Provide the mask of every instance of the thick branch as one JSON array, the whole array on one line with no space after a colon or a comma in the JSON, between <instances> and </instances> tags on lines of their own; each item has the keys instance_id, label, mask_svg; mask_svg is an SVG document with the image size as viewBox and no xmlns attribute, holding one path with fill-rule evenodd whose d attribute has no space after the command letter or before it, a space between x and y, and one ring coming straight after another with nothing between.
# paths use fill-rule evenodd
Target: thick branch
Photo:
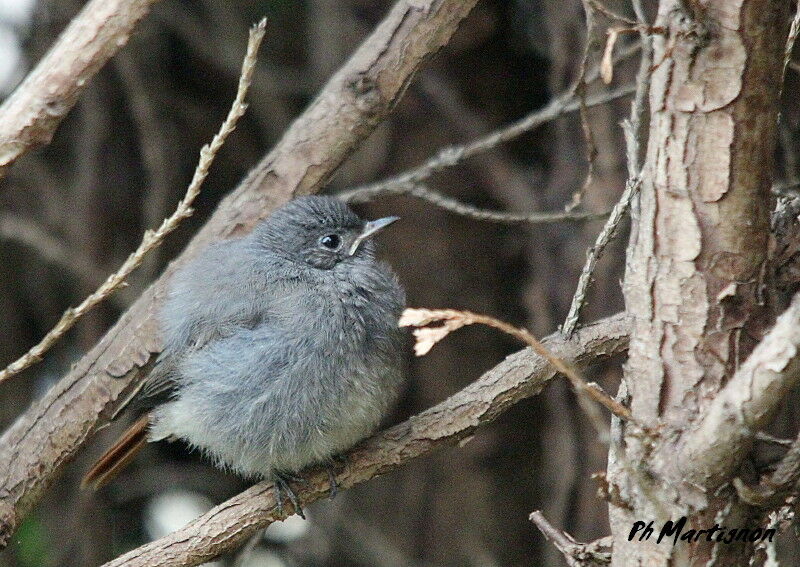
<instances>
[{"instance_id":1,"label":"thick branch","mask_svg":"<svg viewBox=\"0 0 800 567\"><path fill-rule=\"evenodd\" d=\"M533 353L530 348L514 354L465 388L438 405L374 436L347 453L345 468L335 477L339 488L348 488L395 469L410 460L447 444L452 444L473 434L477 427L493 420L521 399L537 394L555 374L549 362ZM201 564L238 545L257 531L286 516L292 504L285 504L283 516L278 514L272 483L262 482L221 504L180 530L134 550L109 563L104 567L142 567L154 565L165 567L184 567ZM555 356L581 368L622 352L627 348L628 321L620 314L582 328L569 340L556 333L543 342ZM309 477L307 485L298 484L296 492L302 505L324 498L328 494L329 480L326 471L317 468Z\"/></svg>"},{"instance_id":2,"label":"thick branch","mask_svg":"<svg viewBox=\"0 0 800 567\"><path fill-rule=\"evenodd\" d=\"M765 278L769 249L769 207L788 7L788 3L747 0L707 0L694 15L683 0L660 0L654 35L648 137L639 195L634 203L624 286L627 312L631 314L631 344L623 382L632 412L643 423L660 426L670 434L653 441L628 430L617 437L610 453L608 480L621 497L611 505L610 522L615 539L613 565L741 565L749 554L747 546L726 546L704 539L691 546L665 546L646 541L628 541L630 526L640 518L675 519L685 515L691 528L704 527L723 517L728 526L747 517L747 508L729 497L722 472L738 460L740 445L753 434L747 430L761 421L777 381L762 382L762 370L745 379L739 372L739 363L748 357L771 323L772 312L764 300ZM675 457L683 431L690 435L680 459ZM746 396L733 395L734 382L745 386ZM740 410L746 419L721 423L719 419L737 416ZM693 434L689 425L703 422L701 433Z\"/></svg>"},{"instance_id":3,"label":"thick branch","mask_svg":"<svg viewBox=\"0 0 800 567\"><path fill-rule=\"evenodd\" d=\"M36 501L56 471L103 422L119 397L125 395L142 375L141 369L161 347L156 314L170 272L210 242L248 231L265 214L294 195L316 192L333 172L392 109L421 63L445 44L476 1L440 0L417 1L412 5L402 0L395 5L383 21L330 81L307 110L292 125L283 138L219 208L178 259L155 284L151 286L108 333L75 367L38 402L26 411L0 439L0 544L4 544L30 506Z\"/></svg>"},{"instance_id":4,"label":"thick branch","mask_svg":"<svg viewBox=\"0 0 800 567\"><path fill-rule=\"evenodd\" d=\"M680 476L690 485L702 487L716 487L728 477L749 447L756 432L769 421L789 390L795 385L800 377L800 358L797 353L800 346L800 294L796 294L789 307L778 319L775 325L759 344L707 409L702 420L694 431L687 435L677 463Z\"/></svg>"},{"instance_id":5,"label":"thick branch","mask_svg":"<svg viewBox=\"0 0 800 567\"><path fill-rule=\"evenodd\" d=\"M134 27L147 13L156 0L91 0L71 22L45 56L17 89L0 107L0 179L4 176L9 166L21 156L35 148L49 143L58 125L74 105L90 79L129 39Z\"/></svg>"}]
</instances>

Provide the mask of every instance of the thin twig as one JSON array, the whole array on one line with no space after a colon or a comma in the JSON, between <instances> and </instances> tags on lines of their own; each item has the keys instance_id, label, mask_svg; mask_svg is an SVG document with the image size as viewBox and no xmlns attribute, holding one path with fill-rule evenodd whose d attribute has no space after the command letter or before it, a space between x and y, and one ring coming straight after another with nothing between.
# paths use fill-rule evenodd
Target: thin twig
<instances>
[{"instance_id":1,"label":"thin twig","mask_svg":"<svg viewBox=\"0 0 800 567\"><path fill-rule=\"evenodd\" d=\"M376 197L389 194L394 195L405 195L424 200L444 210L463 216L478 220L506 224L540 224L564 221L587 221L605 218L610 213L572 212L543 212L526 214L508 213L483 209L459 201L434 190L421 183L409 184L403 185L389 185L366 187L349 197L348 202L353 203L366 202ZM340 194L344 199L349 195Z\"/></svg>"},{"instance_id":2,"label":"thin twig","mask_svg":"<svg viewBox=\"0 0 800 567\"><path fill-rule=\"evenodd\" d=\"M586 39L583 54L580 63L578 77L573 88L573 92L579 103L579 116L585 144L585 154L587 165L587 173L581 186L573 195L566 208L569 212L581 204L584 195L593 181L595 168L596 157L598 152L588 115L587 96L588 83L587 78L589 57L598 44L595 37L596 26L594 10L590 0L582 0L582 4L585 13L586 29Z\"/></svg>"},{"instance_id":3,"label":"thin twig","mask_svg":"<svg viewBox=\"0 0 800 567\"><path fill-rule=\"evenodd\" d=\"M41 341L22 356L0 372L0 383L34 364L86 313L115 291L124 285L127 278L142 262L145 256L162 243L165 237L175 230L182 221L192 215L193 211L191 206L199 191L218 152L246 109L244 101L255 67L257 52L265 34L266 18L251 29L236 97L228 114L219 130L210 143L200 150L200 159L186 193L173 214L162 222L161 226L155 231L149 230L145 232L142 242L117 271L110 275L103 284L77 307L67 309L57 324L44 337Z\"/></svg>"},{"instance_id":4,"label":"thin twig","mask_svg":"<svg viewBox=\"0 0 800 567\"><path fill-rule=\"evenodd\" d=\"M632 0L632 7L634 11L636 18L635 24L639 26L648 26L646 15L642 1L643 0Z\"/></svg>"},{"instance_id":5,"label":"thin twig","mask_svg":"<svg viewBox=\"0 0 800 567\"><path fill-rule=\"evenodd\" d=\"M641 153L646 122L647 102L650 82L652 50L644 19L644 13L640 1L635 0L634 7L640 26L642 53L638 72L636 93L632 105L630 117L623 125L626 142L628 170L628 180L624 191L611 213L593 245L589 250L566 318L561 331L569 336L577 326L596 264L608 244L616 234L619 225L641 185L642 175Z\"/></svg>"},{"instance_id":6,"label":"thin twig","mask_svg":"<svg viewBox=\"0 0 800 567\"><path fill-rule=\"evenodd\" d=\"M613 51L621 32L621 30L617 28L612 28L607 31L607 36L605 46L601 60L600 66L602 79L605 84L610 84L613 79L613 64L612 60L613 56Z\"/></svg>"},{"instance_id":7,"label":"thin twig","mask_svg":"<svg viewBox=\"0 0 800 567\"><path fill-rule=\"evenodd\" d=\"M457 165L475 155L492 149L560 116L581 109L574 85L561 95L553 99L548 105L509 125L464 145L444 148L420 166L384 180L341 192L336 196L350 203L364 202L384 194L407 194L420 198L425 198L434 204L450 211L482 220L491 220L497 222L554 222L558 220L581 220L588 218L579 213L574 216L554 217L552 213L544 213L544 217L534 214L527 215L513 214L501 216L497 213L462 204L445 197L441 199L417 188L437 172ZM634 92L634 85L628 85L587 98L585 102L587 108L607 103ZM626 60L639 50L639 43L622 48L615 58L615 62ZM590 82L600 77L600 69L596 66L586 74L585 81Z\"/></svg>"},{"instance_id":8,"label":"thin twig","mask_svg":"<svg viewBox=\"0 0 800 567\"><path fill-rule=\"evenodd\" d=\"M483 324L499 330L516 338L529 345L535 352L546 360L559 372L569 379L578 396L579 403L602 439L608 439L608 425L593 402L601 404L615 415L627 421L634 421L629 409L611 397L595 384L587 384L576 368L556 356L528 331L492 317L475 313L450 309L433 310L427 309L406 309L400 319L400 326L415 327L414 334L416 338L415 353L419 356L426 354L433 346L451 332L465 326L475 324ZM428 327L431 323L442 323L441 327Z\"/></svg>"},{"instance_id":9,"label":"thin twig","mask_svg":"<svg viewBox=\"0 0 800 567\"><path fill-rule=\"evenodd\" d=\"M584 305L589 285L597 262L606 247L616 234L617 229L629 206L632 198L639 190L642 181L638 179L628 182L622 196L612 210L594 244L587 252L587 258L578 280L576 291L573 297L568 314L562 327L562 332L568 336L574 332L580 319L580 313Z\"/></svg>"},{"instance_id":10,"label":"thin twig","mask_svg":"<svg viewBox=\"0 0 800 567\"><path fill-rule=\"evenodd\" d=\"M777 437L762 431L756 432L755 438L760 441L773 444L779 445L787 448L791 446L794 442L793 440L780 438Z\"/></svg>"},{"instance_id":11,"label":"thin twig","mask_svg":"<svg viewBox=\"0 0 800 567\"><path fill-rule=\"evenodd\" d=\"M583 563L576 558L574 554L575 549L580 545L571 535L556 528L545 518L541 511L537 510L529 514L529 520L534 523L545 538L552 543L562 554L567 564L571 567L584 567Z\"/></svg>"},{"instance_id":12,"label":"thin twig","mask_svg":"<svg viewBox=\"0 0 800 567\"><path fill-rule=\"evenodd\" d=\"M641 54L640 63L636 78L637 88L632 104L630 116L624 125L629 179L637 179L641 178L643 164L642 160L644 147L643 140L647 123L648 101L652 71L652 60L653 56L652 39L648 32L649 27L641 0L632 0L632 4L639 23Z\"/></svg>"},{"instance_id":13,"label":"thin twig","mask_svg":"<svg viewBox=\"0 0 800 567\"><path fill-rule=\"evenodd\" d=\"M604 5L598 0L588 0L589 5L597 11L605 15L610 19L619 21L631 26L636 26L637 22L612 10Z\"/></svg>"},{"instance_id":14,"label":"thin twig","mask_svg":"<svg viewBox=\"0 0 800 567\"><path fill-rule=\"evenodd\" d=\"M498 146L564 114L578 110L580 105L572 93L569 92L554 99L543 108L528 115L520 120L464 145L444 148L420 166L396 176L339 193L339 197L349 202L357 201L362 194L372 196L386 192L393 187L412 187L425 181L438 172L457 165L470 157ZM635 92L634 85L627 85L587 98L586 105L590 107L604 104Z\"/></svg>"},{"instance_id":15,"label":"thin twig","mask_svg":"<svg viewBox=\"0 0 800 567\"><path fill-rule=\"evenodd\" d=\"M577 542L569 533L560 530L553 526L538 509L529 515L529 520L534 523L547 540L551 541L562 554L569 567L586 567L590 564L600 565L610 564L611 556L608 550L612 545L613 540L610 536L597 541L586 544Z\"/></svg>"}]
</instances>

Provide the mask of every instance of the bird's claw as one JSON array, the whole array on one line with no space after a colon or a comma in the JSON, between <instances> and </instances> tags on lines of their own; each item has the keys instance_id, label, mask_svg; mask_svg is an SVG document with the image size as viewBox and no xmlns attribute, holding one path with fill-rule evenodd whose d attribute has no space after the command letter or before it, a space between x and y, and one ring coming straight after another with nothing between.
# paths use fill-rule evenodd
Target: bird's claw
<instances>
[{"instance_id":1,"label":"bird's claw","mask_svg":"<svg viewBox=\"0 0 800 567\"><path fill-rule=\"evenodd\" d=\"M328 459L327 469L329 480L329 499L333 500L338 493L338 485L336 478L337 473L342 471L346 466L348 461L347 457L341 454L335 454Z\"/></svg>"},{"instance_id":2,"label":"bird's claw","mask_svg":"<svg viewBox=\"0 0 800 567\"><path fill-rule=\"evenodd\" d=\"M336 475L333 469L333 465L327 466L327 471L329 479L329 499L333 500L338 492L338 485L336 481Z\"/></svg>"},{"instance_id":3,"label":"bird's claw","mask_svg":"<svg viewBox=\"0 0 800 567\"><path fill-rule=\"evenodd\" d=\"M278 514L283 516L283 503L284 497L288 497L293 506L295 511L302 519L306 519L303 509L299 502L298 498L289 484L289 480L305 484L309 483L304 479L293 475L281 474L275 474L274 487L276 495Z\"/></svg>"}]
</instances>

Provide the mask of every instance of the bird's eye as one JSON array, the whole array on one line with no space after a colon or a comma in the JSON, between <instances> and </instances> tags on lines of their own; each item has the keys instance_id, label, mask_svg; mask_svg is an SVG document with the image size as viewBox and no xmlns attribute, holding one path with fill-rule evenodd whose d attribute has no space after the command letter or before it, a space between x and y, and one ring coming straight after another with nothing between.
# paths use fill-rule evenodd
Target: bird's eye
<instances>
[{"instance_id":1,"label":"bird's eye","mask_svg":"<svg viewBox=\"0 0 800 567\"><path fill-rule=\"evenodd\" d=\"M331 250L336 250L341 245L341 240L339 236L335 234L329 234L331 235L326 235L320 238L320 244L325 247Z\"/></svg>"}]
</instances>

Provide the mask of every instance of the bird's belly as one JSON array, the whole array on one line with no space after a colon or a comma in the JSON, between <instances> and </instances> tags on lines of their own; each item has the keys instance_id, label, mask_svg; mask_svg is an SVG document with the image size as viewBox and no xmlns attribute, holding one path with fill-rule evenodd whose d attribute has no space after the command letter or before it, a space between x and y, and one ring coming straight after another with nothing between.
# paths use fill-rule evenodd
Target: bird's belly
<instances>
[{"instance_id":1,"label":"bird's belly","mask_svg":"<svg viewBox=\"0 0 800 567\"><path fill-rule=\"evenodd\" d=\"M287 423L284 433L267 453L272 468L279 471L296 472L312 464L325 462L351 447L374 431L380 420L381 414L374 408L365 408L363 401L341 404L339 411L331 412L330 423L323 426L303 428L297 432L295 424Z\"/></svg>"},{"instance_id":2,"label":"bird's belly","mask_svg":"<svg viewBox=\"0 0 800 567\"><path fill-rule=\"evenodd\" d=\"M208 403L209 397L198 392L186 391L177 399L158 408L151 432L152 440L169 437L180 438L207 454L219 467L231 469L247 477L270 477L274 471L296 472L310 465L323 462L344 451L374 431L394 396L390 385L377 385L373 388L359 391L323 392L312 393L306 390L302 396L278 396L275 400L251 399L250 407L233 407L216 400ZM242 400L243 396L230 396Z\"/></svg>"}]
</instances>

